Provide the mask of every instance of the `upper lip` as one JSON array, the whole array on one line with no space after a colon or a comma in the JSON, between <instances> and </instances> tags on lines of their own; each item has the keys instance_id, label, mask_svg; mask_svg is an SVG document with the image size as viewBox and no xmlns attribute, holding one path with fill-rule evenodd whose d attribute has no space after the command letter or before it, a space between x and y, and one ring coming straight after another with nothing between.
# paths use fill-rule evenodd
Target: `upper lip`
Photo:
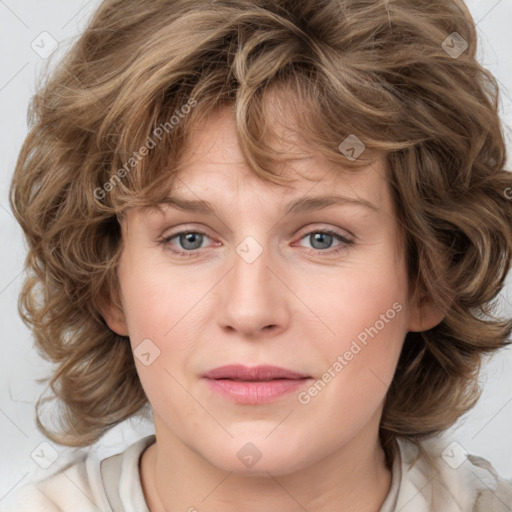
<instances>
[{"instance_id":1,"label":"upper lip","mask_svg":"<svg viewBox=\"0 0 512 512\"><path fill-rule=\"evenodd\" d=\"M226 379L252 381L261 381L277 379L304 379L309 377L308 375L283 368L269 365L261 365L252 367L248 367L243 365L227 365L215 368L205 373L203 377L211 379Z\"/></svg>"}]
</instances>

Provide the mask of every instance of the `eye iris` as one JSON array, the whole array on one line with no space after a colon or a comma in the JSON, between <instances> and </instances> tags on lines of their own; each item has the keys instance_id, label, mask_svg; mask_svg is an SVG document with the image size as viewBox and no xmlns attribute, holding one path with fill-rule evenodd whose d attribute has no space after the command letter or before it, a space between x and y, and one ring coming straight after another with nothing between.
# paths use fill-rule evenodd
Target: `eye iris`
<instances>
[{"instance_id":1,"label":"eye iris","mask_svg":"<svg viewBox=\"0 0 512 512\"><path fill-rule=\"evenodd\" d=\"M179 241L181 245L184 249L194 250L200 248L202 243L202 235L198 233L186 233L188 234L183 234L179 236Z\"/></svg>"},{"instance_id":2,"label":"eye iris","mask_svg":"<svg viewBox=\"0 0 512 512\"><path fill-rule=\"evenodd\" d=\"M310 239L312 247L316 249L322 249L329 248L333 240L333 236L327 233L315 233L310 235ZM318 245L315 244L320 244Z\"/></svg>"}]
</instances>

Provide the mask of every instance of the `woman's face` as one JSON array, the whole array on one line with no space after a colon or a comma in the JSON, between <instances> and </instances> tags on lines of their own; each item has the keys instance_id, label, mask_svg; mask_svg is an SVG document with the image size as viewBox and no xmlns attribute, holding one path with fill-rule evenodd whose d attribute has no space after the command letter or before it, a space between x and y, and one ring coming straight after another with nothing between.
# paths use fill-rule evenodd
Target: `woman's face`
<instances>
[{"instance_id":1,"label":"woman's face","mask_svg":"<svg viewBox=\"0 0 512 512\"><path fill-rule=\"evenodd\" d=\"M407 330L418 330L418 312L409 305L404 255L398 248L398 228L383 160L351 174L338 169L321 157L298 151L286 172L296 180L287 188L262 181L244 163L229 109L213 115L188 143L183 159L185 165L171 193L177 205L166 205L162 212L147 209L131 210L123 222L124 247L119 269L121 313L105 315L110 326L119 333L129 335L140 379L153 410L158 442L184 446L221 469L234 472L283 474L308 466L364 437L366 443L376 439L382 407Z\"/></svg>"}]
</instances>

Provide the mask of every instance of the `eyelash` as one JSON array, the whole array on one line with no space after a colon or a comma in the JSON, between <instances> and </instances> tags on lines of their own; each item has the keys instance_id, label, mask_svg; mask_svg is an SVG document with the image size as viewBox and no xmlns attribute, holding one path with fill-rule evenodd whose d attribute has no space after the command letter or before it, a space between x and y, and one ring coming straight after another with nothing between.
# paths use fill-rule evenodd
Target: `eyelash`
<instances>
[{"instance_id":1,"label":"eyelash","mask_svg":"<svg viewBox=\"0 0 512 512\"><path fill-rule=\"evenodd\" d=\"M313 234L319 233L331 235L341 243L335 247L331 249L322 250L310 248L305 248L307 251L316 255L320 254L325 255L331 255L338 254L349 246L354 244L354 241L349 239L335 231L330 229L324 229L320 230L316 229L308 232L301 236L300 240L301 240ZM188 230L184 231L181 231L159 239L157 243L164 245L168 245L172 239L184 234L198 234L210 238L206 233L199 231ZM200 249L189 251L182 251L169 248L170 252L175 255L186 257L196 256Z\"/></svg>"}]
</instances>

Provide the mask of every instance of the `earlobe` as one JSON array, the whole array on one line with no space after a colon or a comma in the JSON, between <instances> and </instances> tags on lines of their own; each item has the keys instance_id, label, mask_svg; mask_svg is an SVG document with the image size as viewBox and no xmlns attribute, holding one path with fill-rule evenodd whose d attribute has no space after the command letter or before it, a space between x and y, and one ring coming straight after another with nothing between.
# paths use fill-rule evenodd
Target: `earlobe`
<instances>
[{"instance_id":1,"label":"earlobe","mask_svg":"<svg viewBox=\"0 0 512 512\"><path fill-rule=\"evenodd\" d=\"M408 331L411 332L422 332L431 329L439 324L444 319L444 313L433 304L427 301L419 305L415 305L411 310Z\"/></svg>"},{"instance_id":2,"label":"earlobe","mask_svg":"<svg viewBox=\"0 0 512 512\"><path fill-rule=\"evenodd\" d=\"M103 314L104 319L111 330L118 334L122 336L128 336L128 331L126 322L125 317L123 311L118 307L112 304Z\"/></svg>"},{"instance_id":3,"label":"earlobe","mask_svg":"<svg viewBox=\"0 0 512 512\"><path fill-rule=\"evenodd\" d=\"M116 333L122 336L128 336L128 330L125 315L120 301L117 296L115 300L109 299L108 304L104 305L101 309L102 315L109 328Z\"/></svg>"}]
</instances>

